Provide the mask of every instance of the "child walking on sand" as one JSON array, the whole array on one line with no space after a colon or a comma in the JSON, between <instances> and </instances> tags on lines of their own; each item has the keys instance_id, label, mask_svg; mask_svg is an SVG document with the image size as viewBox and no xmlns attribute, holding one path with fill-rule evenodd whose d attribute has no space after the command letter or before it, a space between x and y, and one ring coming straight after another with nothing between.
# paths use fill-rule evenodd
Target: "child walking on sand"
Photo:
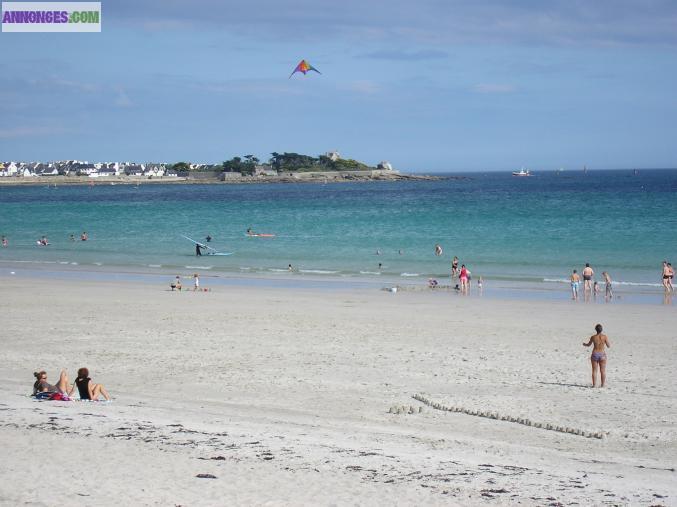
<instances>
[{"instance_id":1,"label":"child walking on sand","mask_svg":"<svg viewBox=\"0 0 677 507\"><path fill-rule=\"evenodd\" d=\"M592 387L595 387L597 370L599 367L600 373L600 387L604 387L606 379L606 366L607 358L605 350L605 347L611 348L610 341L606 335L602 334L603 328L601 324L597 324L595 327L596 334L591 336L588 342L584 342L583 345L587 347L594 344L593 349L590 359L592 371Z\"/></svg>"}]
</instances>

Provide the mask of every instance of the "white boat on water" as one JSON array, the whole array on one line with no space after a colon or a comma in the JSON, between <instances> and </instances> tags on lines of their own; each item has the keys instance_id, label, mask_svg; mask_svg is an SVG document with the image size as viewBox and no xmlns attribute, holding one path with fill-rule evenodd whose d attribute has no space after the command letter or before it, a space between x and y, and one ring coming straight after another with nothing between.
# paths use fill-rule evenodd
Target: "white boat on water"
<instances>
[{"instance_id":1,"label":"white boat on water","mask_svg":"<svg viewBox=\"0 0 677 507\"><path fill-rule=\"evenodd\" d=\"M512 172L512 176L523 177L527 177L532 176L532 175L529 170L526 170L523 168L519 170L521 171L516 172Z\"/></svg>"}]
</instances>

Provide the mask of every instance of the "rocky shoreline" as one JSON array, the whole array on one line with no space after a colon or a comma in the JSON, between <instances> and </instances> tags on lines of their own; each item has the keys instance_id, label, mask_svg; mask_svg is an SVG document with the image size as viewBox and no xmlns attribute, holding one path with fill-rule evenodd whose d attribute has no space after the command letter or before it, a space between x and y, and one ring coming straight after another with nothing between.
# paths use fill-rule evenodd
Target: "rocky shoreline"
<instances>
[{"instance_id":1,"label":"rocky shoreline","mask_svg":"<svg viewBox=\"0 0 677 507\"><path fill-rule=\"evenodd\" d=\"M211 177L170 177L148 178L122 176L93 178L85 176L40 176L28 178L22 177L10 177L0 178L0 186L28 185L39 186L80 185L99 185L104 184L111 185L172 184L251 184L274 183L315 183L322 184L352 182L392 181L433 181L453 179L468 179L464 176L443 176L393 173L376 175L368 174L363 175L337 172L336 175L305 173L299 173L294 175L266 176L245 176L235 179L222 179L217 176Z\"/></svg>"}]
</instances>

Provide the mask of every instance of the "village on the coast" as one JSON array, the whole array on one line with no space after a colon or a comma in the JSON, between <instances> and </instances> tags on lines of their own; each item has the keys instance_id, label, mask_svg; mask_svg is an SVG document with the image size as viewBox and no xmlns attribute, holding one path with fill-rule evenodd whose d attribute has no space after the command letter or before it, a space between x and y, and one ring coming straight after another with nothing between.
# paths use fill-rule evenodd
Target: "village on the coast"
<instances>
[{"instance_id":1,"label":"village on the coast","mask_svg":"<svg viewBox=\"0 0 677 507\"><path fill-rule=\"evenodd\" d=\"M37 183L46 180L76 183L86 181L105 180L125 182L176 182L180 181L203 182L215 182L296 181L301 180L306 181L369 180L426 179L432 177L405 175L394 169L388 161L382 161L373 167L355 160L342 158L338 151L331 151L317 157L290 153L273 153L268 161L262 162L255 156L234 157L219 164L210 164L187 162L170 163L106 162L94 162L79 160L69 160L42 162L8 161L0 163L0 183Z\"/></svg>"}]
</instances>

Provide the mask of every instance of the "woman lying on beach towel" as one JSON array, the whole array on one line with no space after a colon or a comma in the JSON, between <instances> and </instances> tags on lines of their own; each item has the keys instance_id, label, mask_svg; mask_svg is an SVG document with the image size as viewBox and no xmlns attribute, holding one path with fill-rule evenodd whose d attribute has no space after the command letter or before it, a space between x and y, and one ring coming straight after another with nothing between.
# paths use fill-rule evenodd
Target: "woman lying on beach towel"
<instances>
[{"instance_id":1,"label":"woman lying on beach towel","mask_svg":"<svg viewBox=\"0 0 677 507\"><path fill-rule=\"evenodd\" d=\"M59 380L56 385L52 385L47 382L47 375L44 370L39 372L33 372L36 379L33 388L33 396L40 399L45 399L62 400L66 401L69 399L67 393L72 392L73 387L69 385L66 371L62 369Z\"/></svg>"},{"instance_id":2,"label":"woman lying on beach towel","mask_svg":"<svg viewBox=\"0 0 677 507\"><path fill-rule=\"evenodd\" d=\"M78 376L69 394L77 387L80 395L80 399L94 401L98 400L99 396L103 396L106 401L110 400L109 394L103 386L102 384L94 384L89 377L89 372L87 368L80 368L78 371Z\"/></svg>"}]
</instances>

